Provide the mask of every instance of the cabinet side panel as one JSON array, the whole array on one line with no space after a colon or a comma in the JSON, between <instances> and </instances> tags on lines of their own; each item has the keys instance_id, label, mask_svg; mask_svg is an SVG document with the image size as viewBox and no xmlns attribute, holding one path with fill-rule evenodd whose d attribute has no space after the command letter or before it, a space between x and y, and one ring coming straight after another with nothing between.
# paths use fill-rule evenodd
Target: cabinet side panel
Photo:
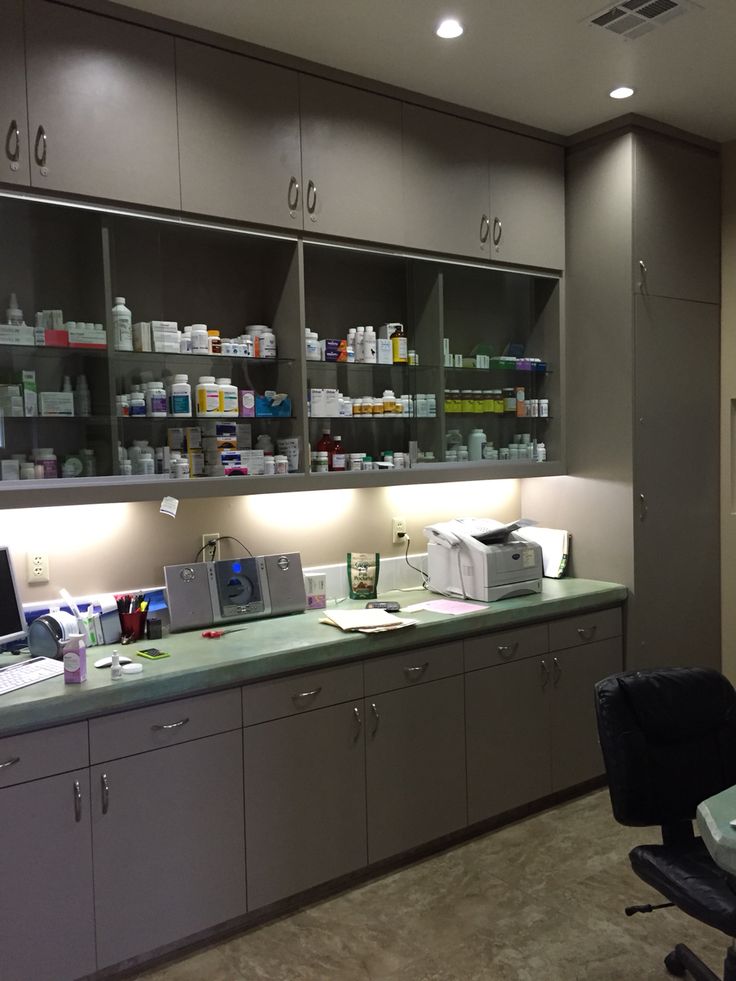
<instances>
[{"instance_id":1,"label":"cabinet side panel","mask_svg":"<svg viewBox=\"0 0 736 981\"><path fill-rule=\"evenodd\" d=\"M722 548L722 626L723 670L733 682L736 678L736 604L727 601L731 596L732 584L736 579L736 431L732 413L733 401L736 397L736 277L733 273L736 269L736 141L724 146L722 175L723 189L722 259L724 272L722 288L721 345L721 395L722 399L721 434L722 474L721 482Z\"/></svg>"},{"instance_id":2,"label":"cabinet side panel","mask_svg":"<svg viewBox=\"0 0 736 981\"><path fill-rule=\"evenodd\" d=\"M0 136L4 146L0 168L0 181L15 184L28 184L30 180L28 131L26 101L24 29L22 0L4 0L2 11L3 23L0 33ZM9 160L7 149L10 156L18 159Z\"/></svg>"}]
</instances>

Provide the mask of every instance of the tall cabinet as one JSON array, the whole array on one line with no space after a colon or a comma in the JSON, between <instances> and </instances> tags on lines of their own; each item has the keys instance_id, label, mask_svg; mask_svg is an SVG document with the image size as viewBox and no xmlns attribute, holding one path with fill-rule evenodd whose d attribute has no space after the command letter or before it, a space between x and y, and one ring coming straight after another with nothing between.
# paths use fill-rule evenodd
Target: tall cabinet
<instances>
[{"instance_id":1,"label":"tall cabinet","mask_svg":"<svg viewBox=\"0 0 736 981\"><path fill-rule=\"evenodd\" d=\"M719 251L720 229L719 160L716 151L649 132L635 130L571 149L567 174L567 342L568 472L574 479L558 484L525 482L522 510L542 523L566 527L573 532L572 567L574 576L611 578L629 585L627 666L632 669L660 664L720 666L719 507Z\"/></svg>"}]
</instances>

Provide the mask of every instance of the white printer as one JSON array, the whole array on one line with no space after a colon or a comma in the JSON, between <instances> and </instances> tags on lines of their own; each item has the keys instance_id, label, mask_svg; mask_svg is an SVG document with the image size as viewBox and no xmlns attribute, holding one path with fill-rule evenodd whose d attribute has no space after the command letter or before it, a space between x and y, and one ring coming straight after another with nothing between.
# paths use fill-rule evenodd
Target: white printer
<instances>
[{"instance_id":1,"label":"white printer","mask_svg":"<svg viewBox=\"0 0 736 981\"><path fill-rule=\"evenodd\" d=\"M506 598L542 592L543 556L540 545L525 540L515 534L519 528L532 523L524 519L506 525L492 519L460 518L424 527L424 533L428 541L427 587L432 591L448 596L489 602Z\"/></svg>"}]
</instances>

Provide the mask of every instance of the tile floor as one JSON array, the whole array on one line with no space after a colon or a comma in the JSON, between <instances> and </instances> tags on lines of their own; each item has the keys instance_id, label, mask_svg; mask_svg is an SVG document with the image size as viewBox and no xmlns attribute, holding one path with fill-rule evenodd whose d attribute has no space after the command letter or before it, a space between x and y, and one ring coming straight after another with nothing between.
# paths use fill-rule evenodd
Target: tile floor
<instances>
[{"instance_id":1,"label":"tile floor","mask_svg":"<svg viewBox=\"0 0 736 981\"><path fill-rule=\"evenodd\" d=\"M156 970L141 974L136 981L579 981L663 981L670 977L662 965L663 957L676 942L688 943L720 974L727 938L672 909L626 918L622 909L627 903L656 902L658 896L631 873L626 854L634 844L657 840L655 831L621 828L611 817L607 791L598 791L484 836Z\"/></svg>"}]
</instances>

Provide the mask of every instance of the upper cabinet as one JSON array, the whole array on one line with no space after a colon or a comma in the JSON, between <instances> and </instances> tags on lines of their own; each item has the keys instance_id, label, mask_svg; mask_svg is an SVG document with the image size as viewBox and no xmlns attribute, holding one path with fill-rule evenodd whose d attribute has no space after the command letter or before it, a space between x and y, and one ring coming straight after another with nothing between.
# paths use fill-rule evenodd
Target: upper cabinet
<instances>
[{"instance_id":1,"label":"upper cabinet","mask_svg":"<svg viewBox=\"0 0 736 981\"><path fill-rule=\"evenodd\" d=\"M164 34L44 0L26 0L27 84L31 150L31 183L36 187L171 209L180 208L180 194L174 48L174 39Z\"/></svg>"},{"instance_id":2,"label":"upper cabinet","mask_svg":"<svg viewBox=\"0 0 736 981\"><path fill-rule=\"evenodd\" d=\"M396 100L307 75L300 75L300 88L304 227L308 230L357 239L402 245L402 218L401 182L402 166L401 103Z\"/></svg>"},{"instance_id":3,"label":"upper cabinet","mask_svg":"<svg viewBox=\"0 0 736 981\"><path fill-rule=\"evenodd\" d=\"M461 118L408 104L403 104L404 162L403 186L404 191L405 242L409 247L487 259L490 255L490 207L487 147L487 127Z\"/></svg>"},{"instance_id":4,"label":"upper cabinet","mask_svg":"<svg viewBox=\"0 0 736 981\"><path fill-rule=\"evenodd\" d=\"M489 148L491 211L491 258L519 264L557 269L564 269L564 151L562 147L505 131L489 128Z\"/></svg>"},{"instance_id":5,"label":"upper cabinet","mask_svg":"<svg viewBox=\"0 0 736 981\"><path fill-rule=\"evenodd\" d=\"M176 51L182 207L185 211L285 227L302 228L302 203L298 77L295 72L205 45L176 39Z\"/></svg>"},{"instance_id":6,"label":"upper cabinet","mask_svg":"<svg viewBox=\"0 0 736 981\"><path fill-rule=\"evenodd\" d=\"M0 169L0 182L28 184L30 180L28 129L26 102L25 73L25 50L22 0L7 0L3 5L3 27L0 33L0 138L3 142Z\"/></svg>"},{"instance_id":7,"label":"upper cabinet","mask_svg":"<svg viewBox=\"0 0 736 981\"><path fill-rule=\"evenodd\" d=\"M655 296L720 303L720 160L713 152L652 134L637 133L634 142L634 280L639 292Z\"/></svg>"}]
</instances>

